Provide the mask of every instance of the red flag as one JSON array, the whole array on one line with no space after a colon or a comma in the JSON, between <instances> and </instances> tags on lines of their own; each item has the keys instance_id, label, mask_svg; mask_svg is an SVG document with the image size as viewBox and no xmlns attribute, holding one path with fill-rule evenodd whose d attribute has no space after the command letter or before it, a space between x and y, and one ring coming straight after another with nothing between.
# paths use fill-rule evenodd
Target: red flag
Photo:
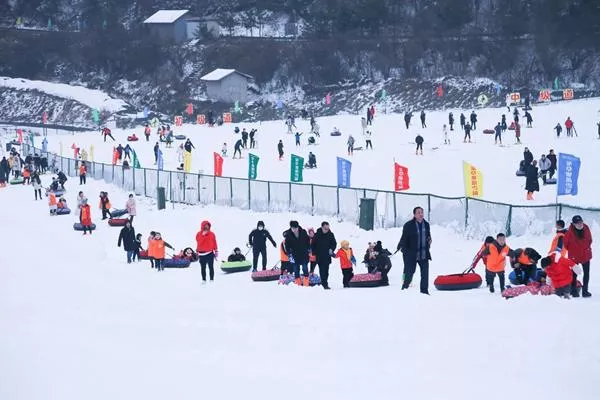
<instances>
[{"instance_id":1,"label":"red flag","mask_svg":"<svg viewBox=\"0 0 600 400\"><path fill-rule=\"evenodd\" d=\"M442 97L443 95L443 88L441 84L439 86L438 84L437 91L437 95L438 97Z\"/></svg>"},{"instance_id":2,"label":"red flag","mask_svg":"<svg viewBox=\"0 0 600 400\"><path fill-rule=\"evenodd\" d=\"M194 111L193 110L193 105L192 103L188 103L186 109L186 113L190 116L192 115Z\"/></svg>"},{"instance_id":3,"label":"red flag","mask_svg":"<svg viewBox=\"0 0 600 400\"><path fill-rule=\"evenodd\" d=\"M216 152L214 152L214 175L218 177L222 177L223 159L221 155L220 155Z\"/></svg>"},{"instance_id":4,"label":"red flag","mask_svg":"<svg viewBox=\"0 0 600 400\"><path fill-rule=\"evenodd\" d=\"M408 168L395 163L394 166L394 183L395 191L400 191L409 189L410 185L409 186L409 181Z\"/></svg>"},{"instance_id":5,"label":"red flag","mask_svg":"<svg viewBox=\"0 0 600 400\"><path fill-rule=\"evenodd\" d=\"M45 124L48 122L48 114L45 110L42 115L42 123Z\"/></svg>"},{"instance_id":6,"label":"red flag","mask_svg":"<svg viewBox=\"0 0 600 400\"><path fill-rule=\"evenodd\" d=\"M21 145L23 142L23 133L21 129L17 129L17 132L16 130L18 137L18 141Z\"/></svg>"}]
</instances>

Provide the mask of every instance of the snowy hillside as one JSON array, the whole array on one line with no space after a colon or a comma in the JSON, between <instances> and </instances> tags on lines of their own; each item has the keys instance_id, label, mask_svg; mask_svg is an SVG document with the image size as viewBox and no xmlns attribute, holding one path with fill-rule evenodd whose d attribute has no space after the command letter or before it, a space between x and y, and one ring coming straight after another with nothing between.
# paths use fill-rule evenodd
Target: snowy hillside
<instances>
[{"instance_id":1,"label":"snowy hillside","mask_svg":"<svg viewBox=\"0 0 600 400\"><path fill-rule=\"evenodd\" d=\"M361 116L350 115L318 118L321 136L316 138L317 145L308 145L309 121L297 119L296 126L301 135L301 146L297 147L293 135L287 134L283 121L226 125L212 128L197 125L171 126L176 135L183 134L190 138L196 148L192 154L192 171L213 174L213 152L220 153L224 142L228 144L228 153L223 166L223 176L248 178L248 152L259 156L258 180L288 182L290 178L290 154L297 154L306 160L310 151L317 156L318 170L304 170L304 183L337 186L336 156L352 161L351 187L393 191L394 161L409 168L410 193L428 193L450 197L464 197L462 162L467 161L481 170L484 177L483 199L497 202L515 204L551 204L555 202L556 186L542 186L534 201L527 201L524 188L525 178L514 176L526 146L530 148L536 160L553 148L556 154L563 152L581 157L583 163L579 196L575 197L562 197L560 201L569 204L590 207L598 206L596 189L600 184L597 172L600 162L595 156L600 146L597 133L597 124L600 120L600 100L593 99L538 106L531 111L534 120L532 128L526 128L521 110L522 144L515 144L514 132L509 130L504 136L502 146L495 145L493 135L482 134L482 130L493 128L505 113L510 124L512 117L505 108L489 108L477 110L479 122L473 136L473 143L463 143L462 131L458 122L461 111L469 118L470 109L449 109L443 112L426 112L427 129L422 127L416 112L409 130L405 128L402 114L382 114L377 110L372 129L374 151L364 150L365 142L361 132ZM111 163L113 146L127 144L127 136L135 134L142 140L129 143L137 153L142 167L155 169L153 148L158 139L154 128L150 142L146 142L141 128L127 130L113 129L116 140L104 143L100 134L81 134L73 137L49 136L49 149L58 153L61 141L65 150L74 144L87 150L93 144L95 148L95 161ZM233 132L235 126L248 129L257 128L257 149L245 152L242 160L232 159L234 143L241 137ZM569 116L574 120L579 137L556 137L554 126L565 121ZM161 143L166 169L175 170L179 164L177 146L183 142L177 141L172 148L167 148ZM451 145L443 144L442 125L447 124L450 110L454 113L456 123L455 130L450 132ZM415 136L420 133L425 139L424 156L415 155ZM350 133L356 140L356 147L364 148L349 157L346 143ZM285 156L282 162L277 160L277 143L279 139L283 139ZM335 126L343 133L340 137L329 136Z\"/></svg>"},{"instance_id":2,"label":"snowy hillside","mask_svg":"<svg viewBox=\"0 0 600 400\"><path fill-rule=\"evenodd\" d=\"M87 238L71 229L76 216L49 217L46 201L34 202L31 187L13 186L0 190L0 200L11 207L0 207L0 221L10 229L0 229L0 241L12 244L3 254L0 287L0 356L0 398L10 400L38 399L59 400L149 399L250 398L295 400L310 397L356 399L375 398L385 400L406 396L416 400L502 400L509 391L519 398L563 399L565 392L578 399L594 399L594 377L600 373L596 310L598 298L565 301L556 297L524 296L508 301L483 289L460 292L432 292L431 297L420 295L416 287L401 292L402 258L393 256L389 287L376 289L342 289L338 261L331 266L332 291L252 282L247 273L225 275L218 271L213 284L201 285L198 262L188 269L155 272L147 261L126 265L124 250L116 247L119 230L103 223L95 206L97 192L107 190L115 208L123 205L128 194L99 180L80 187L73 179L67 183L69 203L73 208L77 191L83 190L92 203L92 216L99 229ZM144 246L149 230L158 230L177 250L192 245L201 220L211 220L223 259L236 245L242 248L257 220L264 220L278 242L290 219L298 219L303 227L318 226L322 218L295 214L257 214L217 207L179 207L158 212L152 202L138 197L138 215L134 221L135 231L142 233ZM431 275L461 272L470 261L481 242L465 240L434 225ZM369 241L382 240L384 245L394 251L400 230L365 232L350 224L331 223L337 240L348 239L360 259ZM532 246L544 252L551 237L522 237L509 240L511 247ZM497 371L507 389L490 390L490 370ZM550 320L578 329L547 329ZM274 265L279 254L269 247L269 266ZM526 351L519 345L524 337L534 338ZM295 384L288 371L298 372L303 384ZM591 292L599 293L598 280L592 277ZM596 240L593 252L600 251ZM578 366L566 368L565 362Z\"/></svg>"}]
</instances>

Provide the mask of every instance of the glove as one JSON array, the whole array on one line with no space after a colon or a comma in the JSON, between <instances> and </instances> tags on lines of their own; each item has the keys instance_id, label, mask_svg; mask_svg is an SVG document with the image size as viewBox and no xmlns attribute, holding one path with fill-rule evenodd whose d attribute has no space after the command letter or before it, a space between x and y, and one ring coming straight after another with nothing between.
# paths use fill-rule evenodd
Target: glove
<instances>
[{"instance_id":1,"label":"glove","mask_svg":"<svg viewBox=\"0 0 600 400\"><path fill-rule=\"evenodd\" d=\"M514 268L520 268L521 267L520 262L519 264L518 262L514 264L513 267Z\"/></svg>"},{"instance_id":2,"label":"glove","mask_svg":"<svg viewBox=\"0 0 600 400\"><path fill-rule=\"evenodd\" d=\"M355 265L356 265L356 258L353 256L352 255L351 260L352 264Z\"/></svg>"},{"instance_id":3,"label":"glove","mask_svg":"<svg viewBox=\"0 0 600 400\"><path fill-rule=\"evenodd\" d=\"M217 250L215 250L214 252L213 250L214 258L217 259L218 259L218 256L219 254Z\"/></svg>"},{"instance_id":4,"label":"glove","mask_svg":"<svg viewBox=\"0 0 600 400\"><path fill-rule=\"evenodd\" d=\"M291 255L289 257L289 262L293 264L295 263L294 257Z\"/></svg>"},{"instance_id":5,"label":"glove","mask_svg":"<svg viewBox=\"0 0 600 400\"><path fill-rule=\"evenodd\" d=\"M334 256L335 254L333 250L331 249L329 249L329 254L330 256Z\"/></svg>"}]
</instances>

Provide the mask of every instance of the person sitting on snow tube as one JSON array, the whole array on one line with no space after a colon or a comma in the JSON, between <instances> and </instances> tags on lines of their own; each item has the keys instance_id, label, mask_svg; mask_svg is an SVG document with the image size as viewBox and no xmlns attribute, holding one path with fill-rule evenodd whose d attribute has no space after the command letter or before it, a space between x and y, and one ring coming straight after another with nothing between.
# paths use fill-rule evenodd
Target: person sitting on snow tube
<instances>
[{"instance_id":1,"label":"person sitting on snow tube","mask_svg":"<svg viewBox=\"0 0 600 400\"><path fill-rule=\"evenodd\" d=\"M191 262L194 262L198 260L198 256L197 255L192 248L188 247L183 250L176 256L173 258L180 259L185 259Z\"/></svg>"},{"instance_id":2,"label":"person sitting on snow tube","mask_svg":"<svg viewBox=\"0 0 600 400\"><path fill-rule=\"evenodd\" d=\"M52 179L52 182L49 187L49 191L55 192L59 190L59 182L54 176Z\"/></svg>"},{"instance_id":3,"label":"person sitting on snow tube","mask_svg":"<svg viewBox=\"0 0 600 400\"><path fill-rule=\"evenodd\" d=\"M515 250L515 252L512 266L514 270L517 282L521 284L527 284L530 280L534 280L536 275L537 263L542 257L534 248L522 248Z\"/></svg>"},{"instance_id":4,"label":"person sitting on snow tube","mask_svg":"<svg viewBox=\"0 0 600 400\"><path fill-rule=\"evenodd\" d=\"M52 192L50 192L49 195L49 207L50 215L56 215L57 211L57 204L56 195Z\"/></svg>"},{"instance_id":5,"label":"person sitting on snow tube","mask_svg":"<svg viewBox=\"0 0 600 400\"><path fill-rule=\"evenodd\" d=\"M57 206L57 210L59 210L59 211L63 209L68 208L66 200L62 197L58 200Z\"/></svg>"},{"instance_id":6,"label":"person sitting on snow tube","mask_svg":"<svg viewBox=\"0 0 600 400\"><path fill-rule=\"evenodd\" d=\"M381 241L377 241L376 243L370 242L363 261L366 265L368 273L372 273L381 272L382 278L381 286L389 286L388 275L390 268L391 270L392 265L390 257L393 254L386 249L383 249Z\"/></svg>"},{"instance_id":7,"label":"person sitting on snow tube","mask_svg":"<svg viewBox=\"0 0 600 400\"><path fill-rule=\"evenodd\" d=\"M227 261L230 262L235 262L246 261L245 255L241 254L241 249L238 247L237 247L233 250L232 254L230 254Z\"/></svg>"},{"instance_id":8,"label":"person sitting on snow tube","mask_svg":"<svg viewBox=\"0 0 600 400\"><path fill-rule=\"evenodd\" d=\"M138 137L137 137L134 132L134 134L127 137L127 140L130 141L138 141Z\"/></svg>"}]
</instances>

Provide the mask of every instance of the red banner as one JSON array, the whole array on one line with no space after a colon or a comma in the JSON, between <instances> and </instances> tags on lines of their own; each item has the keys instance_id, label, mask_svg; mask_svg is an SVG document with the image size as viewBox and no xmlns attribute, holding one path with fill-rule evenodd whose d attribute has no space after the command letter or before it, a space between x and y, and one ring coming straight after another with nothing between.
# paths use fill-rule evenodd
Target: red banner
<instances>
[{"instance_id":1,"label":"red banner","mask_svg":"<svg viewBox=\"0 0 600 400\"><path fill-rule=\"evenodd\" d=\"M200 125L202 125L206 123L206 119L204 114L198 114L196 119L196 123Z\"/></svg>"},{"instance_id":2,"label":"red banner","mask_svg":"<svg viewBox=\"0 0 600 400\"><path fill-rule=\"evenodd\" d=\"M175 124L175 126L180 127L183 125L183 116L175 116L174 120Z\"/></svg>"},{"instance_id":3,"label":"red banner","mask_svg":"<svg viewBox=\"0 0 600 400\"><path fill-rule=\"evenodd\" d=\"M186 109L186 113L190 116L192 115L194 111L193 109L193 105L192 103L188 103Z\"/></svg>"},{"instance_id":4,"label":"red banner","mask_svg":"<svg viewBox=\"0 0 600 400\"><path fill-rule=\"evenodd\" d=\"M440 85L438 85L437 90L437 95L438 97L442 97L443 95L443 87L440 83Z\"/></svg>"},{"instance_id":5,"label":"red banner","mask_svg":"<svg viewBox=\"0 0 600 400\"><path fill-rule=\"evenodd\" d=\"M394 166L394 185L395 191L399 191L406 190L410 188L409 181L408 168L395 163Z\"/></svg>"},{"instance_id":6,"label":"red banner","mask_svg":"<svg viewBox=\"0 0 600 400\"><path fill-rule=\"evenodd\" d=\"M232 121L232 114L230 113L223 113L223 122L226 123L231 123Z\"/></svg>"},{"instance_id":7,"label":"red banner","mask_svg":"<svg viewBox=\"0 0 600 400\"><path fill-rule=\"evenodd\" d=\"M574 93L573 89L564 89L563 92L563 99L566 100L572 100L574 97Z\"/></svg>"},{"instance_id":8,"label":"red banner","mask_svg":"<svg viewBox=\"0 0 600 400\"><path fill-rule=\"evenodd\" d=\"M42 123L45 124L48 122L48 114L45 110L42 115Z\"/></svg>"},{"instance_id":9,"label":"red banner","mask_svg":"<svg viewBox=\"0 0 600 400\"><path fill-rule=\"evenodd\" d=\"M23 133L21 129L18 129L16 130L18 138L18 141L21 145L23 142Z\"/></svg>"},{"instance_id":10,"label":"red banner","mask_svg":"<svg viewBox=\"0 0 600 400\"><path fill-rule=\"evenodd\" d=\"M222 177L223 160L222 156L215 152L213 153L214 163L214 175L218 177Z\"/></svg>"},{"instance_id":11,"label":"red banner","mask_svg":"<svg viewBox=\"0 0 600 400\"><path fill-rule=\"evenodd\" d=\"M547 102L551 101L551 91L548 89L543 89L545 90L540 90L538 100L541 102Z\"/></svg>"}]
</instances>

